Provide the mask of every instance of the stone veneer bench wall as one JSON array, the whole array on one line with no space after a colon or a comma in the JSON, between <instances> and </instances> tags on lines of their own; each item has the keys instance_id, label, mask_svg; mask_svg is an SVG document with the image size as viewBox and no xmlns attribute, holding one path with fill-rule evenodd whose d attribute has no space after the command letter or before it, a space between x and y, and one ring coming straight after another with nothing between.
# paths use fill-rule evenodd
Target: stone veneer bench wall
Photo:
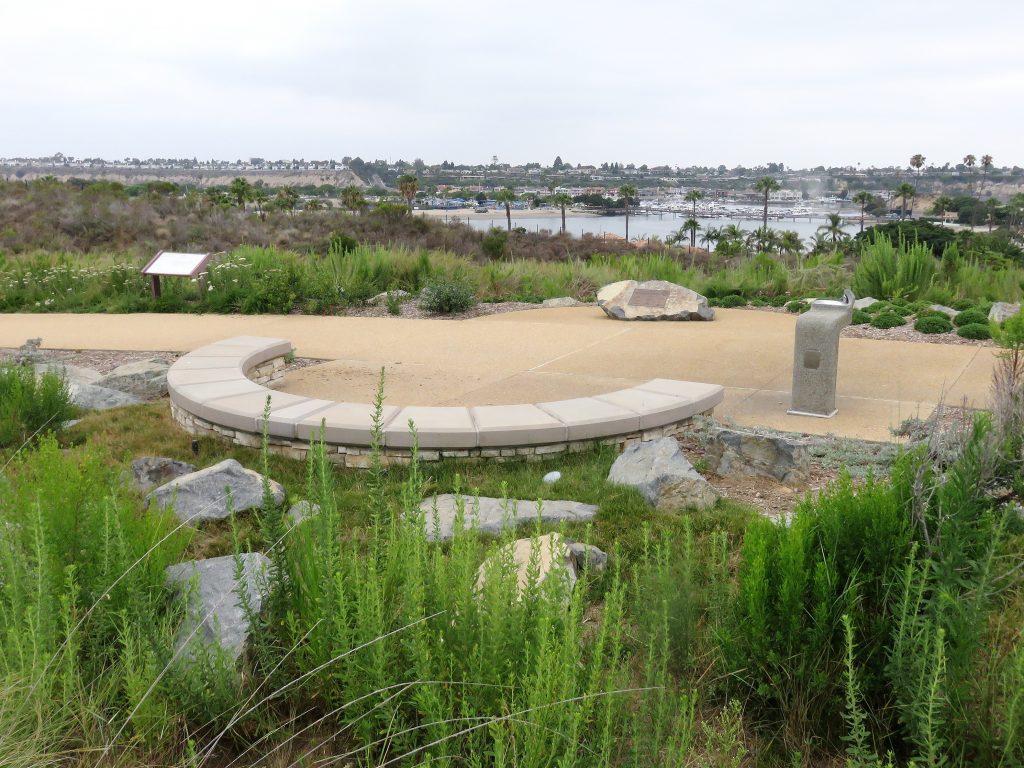
<instances>
[{"instance_id":1,"label":"stone veneer bench wall","mask_svg":"<svg viewBox=\"0 0 1024 768\"><path fill-rule=\"evenodd\" d=\"M408 463L413 438L408 426L410 420L416 425L420 460L431 461L446 458L481 458L499 461L539 459L547 455L585 450L597 444L628 444L676 434L696 415L709 414L724 397L723 386L665 379L654 379L638 386L596 396L533 404L463 407L383 406L383 457L386 464ZM366 468L369 464L373 406L369 404L335 402L267 389L280 381L292 347L288 340L251 336L238 336L196 349L174 363L167 374L172 417L191 434L220 436L242 446L259 447L266 399L272 398L268 429L270 450L297 459L304 458L311 442L318 439L322 423L330 460L341 466Z\"/></svg>"}]
</instances>

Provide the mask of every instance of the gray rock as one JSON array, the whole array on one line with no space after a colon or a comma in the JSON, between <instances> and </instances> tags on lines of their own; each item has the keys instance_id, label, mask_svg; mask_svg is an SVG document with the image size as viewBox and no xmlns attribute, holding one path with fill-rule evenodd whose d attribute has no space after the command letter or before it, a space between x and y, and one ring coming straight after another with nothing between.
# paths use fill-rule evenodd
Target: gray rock
<instances>
[{"instance_id":1,"label":"gray rock","mask_svg":"<svg viewBox=\"0 0 1024 768\"><path fill-rule=\"evenodd\" d=\"M231 506L236 513L254 508L261 508L263 501L262 476L256 472L245 468L234 459L227 459L217 464L177 478L157 488L146 496L146 505L155 502L160 509L172 507L179 520L192 523L223 519L229 516L228 491L232 502ZM275 504L283 503L285 496L284 487L273 481L269 481Z\"/></svg>"},{"instance_id":2,"label":"gray rock","mask_svg":"<svg viewBox=\"0 0 1024 768\"><path fill-rule=\"evenodd\" d=\"M370 299L367 303L373 305L378 305L385 304L389 296L395 297L401 300L407 299L411 294L405 290L399 289L380 293Z\"/></svg>"},{"instance_id":3,"label":"gray rock","mask_svg":"<svg viewBox=\"0 0 1024 768\"><path fill-rule=\"evenodd\" d=\"M185 600L185 620L179 632L177 644L178 650L194 641L211 646L219 646L233 662L238 659L245 647L251 629L240 603L240 595L247 595L252 611L257 613L261 610L266 591L265 575L270 565L269 559L261 553L246 553L241 555L243 565L241 583L235 583L235 559L231 555L204 560L192 561L166 567L165 574L167 582L178 590L179 599Z\"/></svg>"},{"instance_id":4,"label":"gray rock","mask_svg":"<svg viewBox=\"0 0 1024 768\"><path fill-rule=\"evenodd\" d=\"M724 428L713 428L706 457L710 471L720 475L737 475L770 477L789 484L805 483L810 467L810 453L806 443L782 435L766 435Z\"/></svg>"},{"instance_id":5,"label":"gray rock","mask_svg":"<svg viewBox=\"0 0 1024 768\"><path fill-rule=\"evenodd\" d=\"M164 457L142 457L132 461L131 466L134 484L141 492L147 492L158 486L165 484L176 478L195 472L197 468L191 464Z\"/></svg>"},{"instance_id":6,"label":"gray rock","mask_svg":"<svg viewBox=\"0 0 1024 768\"><path fill-rule=\"evenodd\" d=\"M120 366L101 378L97 383L102 386L128 393L145 400L159 398L167 393L167 372L170 367L168 361L158 358L128 363Z\"/></svg>"},{"instance_id":7,"label":"gray rock","mask_svg":"<svg viewBox=\"0 0 1024 768\"><path fill-rule=\"evenodd\" d=\"M642 282L627 280L610 284L602 288L597 295L598 306L610 317L621 320L714 320L714 310L708 306L707 299L694 291L667 281L654 280Z\"/></svg>"},{"instance_id":8,"label":"gray rock","mask_svg":"<svg viewBox=\"0 0 1024 768\"><path fill-rule=\"evenodd\" d=\"M865 309L880 301L871 296L857 299L853 302L853 307L856 309Z\"/></svg>"},{"instance_id":9,"label":"gray rock","mask_svg":"<svg viewBox=\"0 0 1024 768\"><path fill-rule=\"evenodd\" d=\"M567 604L577 580L576 566L568 543L557 532L536 537L520 539L503 546L483 562L478 570L476 588L481 591L490 576L500 572L501 577L514 576L519 596L533 583L540 586L555 578L559 579L557 594ZM532 580L530 569L531 560L536 560L536 575ZM509 571L503 570L502 562L510 562L512 567Z\"/></svg>"},{"instance_id":10,"label":"gray rock","mask_svg":"<svg viewBox=\"0 0 1024 768\"><path fill-rule=\"evenodd\" d=\"M674 438L666 437L651 441L635 443L627 447L612 465L608 478L609 483L632 487L638 490L652 506L659 510L666 511L688 508L703 510L713 507L719 497L717 491L692 467Z\"/></svg>"},{"instance_id":11,"label":"gray rock","mask_svg":"<svg viewBox=\"0 0 1024 768\"><path fill-rule=\"evenodd\" d=\"M297 526L320 513L320 505L306 500L301 500L290 507L287 513L289 519L292 526Z\"/></svg>"},{"instance_id":12,"label":"gray rock","mask_svg":"<svg viewBox=\"0 0 1024 768\"><path fill-rule=\"evenodd\" d=\"M570 297L561 297L557 298L546 299L542 303L542 307L547 308L565 308L582 306L582 302L580 302L574 298Z\"/></svg>"},{"instance_id":13,"label":"gray rock","mask_svg":"<svg viewBox=\"0 0 1024 768\"><path fill-rule=\"evenodd\" d=\"M934 311L943 313L944 314L951 318L956 316L958 313L958 311L950 307L944 305L938 304L933 304L928 308Z\"/></svg>"},{"instance_id":14,"label":"gray rock","mask_svg":"<svg viewBox=\"0 0 1024 768\"><path fill-rule=\"evenodd\" d=\"M603 573L607 569L608 555L604 551L595 546L583 543L570 541L568 544L577 572L588 571L597 574Z\"/></svg>"},{"instance_id":15,"label":"gray rock","mask_svg":"<svg viewBox=\"0 0 1024 768\"><path fill-rule=\"evenodd\" d=\"M500 534L506 525L513 527L521 523L529 524L537 522L539 504L535 501L505 500L495 498L462 496L465 513L464 527L468 530L474 522L479 531L491 534ZM419 507L424 516L427 538L433 541L447 541L453 538L458 497L452 494L443 494L423 500ZM565 522L585 522L593 519L599 509L595 506L574 501L558 500L544 500L540 507L540 521L546 524ZM436 516L433 510L436 502Z\"/></svg>"},{"instance_id":16,"label":"gray rock","mask_svg":"<svg viewBox=\"0 0 1024 768\"><path fill-rule=\"evenodd\" d=\"M995 302L992 306L988 318L992 322L1001 323L1020 312L1021 304L1017 303Z\"/></svg>"},{"instance_id":17,"label":"gray rock","mask_svg":"<svg viewBox=\"0 0 1024 768\"><path fill-rule=\"evenodd\" d=\"M62 375L69 384L97 384L102 377L99 371L89 368L67 365L59 361L53 361L44 363L35 363L35 371L38 377L48 372L53 372Z\"/></svg>"},{"instance_id":18,"label":"gray rock","mask_svg":"<svg viewBox=\"0 0 1024 768\"><path fill-rule=\"evenodd\" d=\"M71 382L69 386L71 400L80 407L91 410L104 410L117 407L139 404L144 402L134 395L94 384Z\"/></svg>"},{"instance_id":19,"label":"gray rock","mask_svg":"<svg viewBox=\"0 0 1024 768\"><path fill-rule=\"evenodd\" d=\"M42 360L42 356L40 352L40 347L42 343L42 338L27 339L24 344L19 347L17 352L14 357L16 364L34 364Z\"/></svg>"}]
</instances>

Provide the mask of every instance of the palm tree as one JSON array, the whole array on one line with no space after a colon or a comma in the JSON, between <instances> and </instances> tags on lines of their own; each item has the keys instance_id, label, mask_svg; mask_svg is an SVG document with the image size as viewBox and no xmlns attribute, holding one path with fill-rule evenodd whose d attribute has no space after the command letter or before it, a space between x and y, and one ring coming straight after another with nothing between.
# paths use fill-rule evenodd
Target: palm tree
<instances>
[{"instance_id":1,"label":"palm tree","mask_svg":"<svg viewBox=\"0 0 1024 768\"><path fill-rule=\"evenodd\" d=\"M419 188L419 182L417 177L412 174L403 174L397 178L397 187L400 194L407 202L410 215L413 209L413 200Z\"/></svg>"},{"instance_id":2,"label":"palm tree","mask_svg":"<svg viewBox=\"0 0 1024 768\"><path fill-rule=\"evenodd\" d=\"M986 154L981 157L980 163L983 169L983 185L989 171L993 166L993 158L990 154Z\"/></svg>"},{"instance_id":3,"label":"palm tree","mask_svg":"<svg viewBox=\"0 0 1024 768\"><path fill-rule=\"evenodd\" d=\"M701 228L701 226L695 218L689 218L684 223L680 229L690 233L690 242L691 248L695 248L696 240L696 234Z\"/></svg>"},{"instance_id":4,"label":"palm tree","mask_svg":"<svg viewBox=\"0 0 1024 768\"><path fill-rule=\"evenodd\" d=\"M511 188L506 187L495 194L495 200L500 203L504 204L507 220L507 227L509 232L511 232L511 203L516 200L516 196L514 192Z\"/></svg>"},{"instance_id":5,"label":"palm tree","mask_svg":"<svg viewBox=\"0 0 1024 768\"><path fill-rule=\"evenodd\" d=\"M265 206L269 199L268 193L261 187L255 187L252 192L251 197L252 201L256 204L257 213L261 220L266 220Z\"/></svg>"},{"instance_id":6,"label":"palm tree","mask_svg":"<svg viewBox=\"0 0 1024 768\"><path fill-rule=\"evenodd\" d=\"M566 207L572 203L572 197L568 194L563 192L555 194L551 199L551 202L560 208L561 214L561 231L564 235L566 231Z\"/></svg>"},{"instance_id":7,"label":"palm tree","mask_svg":"<svg viewBox=\"0 0 1024 768\"><path fill-rule=\"evenodd\" d=\"M750 232L746 239L746 244L749 249L755 249L760 253L773 251L776 247L779 239L774 229L766 227L762 227Z\"/></svg>"},{"instance_id":8,"label":"palm tree","mask_svg":"<svg viewBox=\"0 0 1024 768\"><path fill-rule=\"evenodd\" d=\"M237 177L232 180L229 188L230 194L234 197L238 207L244 210L246 201L251 199L252 191L252 185L243 177Z\"/></svg>"},{"instance_id":9,"label":"palm tree","mask_svg":"<svg viewBox=\"0 0 1024 768\"><path fill-rule=\"evenodd\" d=\"M781 187L778 181L770 176L764 176L757 181L753 187L756 191L763 192L764 197L763 210L763 216L762 227L767 229L768 201L770 192L778 191Z\"/></svg>"},{"instance_id":10,"label":"palm tree","mask_svg":"<svg viewBox=\"0 0 1024 768\"><path fill-rule=\"evenodd\" d=\"M299 197L298 193L292 186L279 188L275 200L275 205L280 208L289 212L293 212L298 203Z\"/></svg>"},{"instance_id":11,"label":"palm tree","mask_svg":"<svg viewBox=\"0 0 1024 768\"><path fill-rule=\"evenodd\" d=\"M343 206L354 213L363 211L367 208L368 204L359 188L353 185L349 185L342 189L341 194L341 201Z\"/></svg>"},{"instance_id":12,"label":"palm tree","mask_svg":"<svg viewBox=\"0 0 1024 768\"><path fill-rule=\"evenodd\" d=\"M866 191L860 191L853 196L852 201L860 205L861 209L860 214L860 232L863 233L864 229L864 222L866 205L873 201L873 195Z\"/></svg>"},{"instance_id":13,"label":"palm tree","mask_svg":"<svg viewBox=\"0 0 1024 768\"><path fill-rule=\"evenodd\" d=\"M787 230L780 233L779 238L779 249L780 255L796 256L798 261L804 245L798 233L791 230Z\"/></svg>"},{"instance_id":14,"label":"palm tree","mask_svg":"<svg viewBox=\"0 0 1024 768\"><path fill-rule=\"evenodd\" d=\"M638 194L636 187L629 184L621 186L618 190L618 195L624 202L626 218L625 231L625 239L629 241L629 218L630 208Z\"/></svg>"},{"instance_id":15,"label":"palm tree","mask_svg":"<svg viewBox=\"0 0 1024 768\"><path fill-rule=\"evenodd\" d=\"M326 206L325 202L316 198L314 198L309 200L304 204L303 209L311 212L323 210Z\"/></svg>"},{"instance_id":16,"label":"palm tree","mask_svg":"<svg viewBox=\"0 0 1024 768\"><path fill-rule=\"evenodd\" d=\"M976 163L976 157L972 154L967 154L963 159L963 164L970 169L972 169Z\"/></svg>"},{"instance_id":17,"label":"palm tree","mask_svg":"<svg viewBox=\"0 0 1024 768\"><path fill-rule=\"evenodd\" d=\"M893 190L893 194L898 197L902 198L901 214L900 217L901 221L905 219L907 210L907 200L916 196L916 191L912 185L904 181Z\"/></svg>"},{"instance_id":18,"label":"palm tree","mask_svg":"<svg viewBox=\"0 0 1024 768\"><path fill-rule=\"evenodd\" d=\"M702 189L690 189L686 195L686 200L693 204L693 210L689 213L693 218L697 217L697 200L703 200L704 195Z\"/></svg>"},{"instance_id":19,"label":"palm tree","mask_svg":"<svg viewBox=\"0 0 1024 768\"><path fill-rule=\"evenodd\" d=\"M918 153L913 155L910 159L910 166L916 170L919 177L920 175L926 159L923 155Z\"/></svg>"},{"instance_id":20,"label":"palm tree","mask_svg":"<svg viewBox=\"0 0 1024 768\"><path fill-rule=\"evenodd\" d=\"M714 227L709 227L704 229L700 242L706 246L709 252L713 250L712 246L716 245L721 238L721 232L720 228Z\"/></svg>"},{"instance_id":21,"label":"palm tree","mask_svg":"<svg viewBox=\"0 0 1024 768\"><path fill-rule=\"evenodd\" d=\"M817 228L816 232L831 240L834 251L839 241L847 238L847 235L843 228L842 220L840 215L836 213L832 213L827 215L827 222Z\"/></svg>"}]
</instances>

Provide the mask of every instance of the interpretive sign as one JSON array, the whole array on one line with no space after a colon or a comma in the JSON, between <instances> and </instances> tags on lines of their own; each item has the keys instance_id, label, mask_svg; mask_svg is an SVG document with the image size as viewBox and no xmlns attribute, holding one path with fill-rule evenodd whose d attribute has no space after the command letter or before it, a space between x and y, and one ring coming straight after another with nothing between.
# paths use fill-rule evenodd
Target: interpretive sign
<instances>
[{"instance_id":1,"label":"interpretive sign","mask_svg":"<svg viewBox=\"0 0 1024 768\"><path fill-rule=\"evenodd\" d=\"M161 295L160 282L160 276L174 276L195 278L205 271L209 263L217 254L209 253L186 253L159 251L142 270L142 274L152 276L152 292L155 299Z\"/></svg>"},{"instance_id":2,"label":"interpretive sign","mask_svg":"<svg viewBox=\"0 0 1024 768\"><path fill-rule=\"evenodd\" d=\"M637 306L663 308L666 306L670 293L668 290L660 289L642 289L638 288L634 290L627 303L631 306Z\"/></svg>"}]
</instances>

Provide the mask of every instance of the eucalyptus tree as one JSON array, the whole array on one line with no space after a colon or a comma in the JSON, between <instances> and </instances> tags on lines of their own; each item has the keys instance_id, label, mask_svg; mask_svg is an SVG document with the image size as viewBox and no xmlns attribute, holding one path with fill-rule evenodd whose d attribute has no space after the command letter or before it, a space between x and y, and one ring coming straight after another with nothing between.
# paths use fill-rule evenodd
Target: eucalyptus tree
<instances>
[{"instance_id":1,"label":"eucalyptus tree","mask_svg":"<svg viewBox=\"0 0 1024 768\"><path fill-rule=\"evenodd\" d=\"M572 202L572 197L568 194L564 192L552 195L551 202L560 208L561 216L561 231L564 235L566 231L566 209Z\"/></svg>"},{"instance_id":2,"label":"eucalyptus tree","mask_svg":"<svg viewBox=\"0 0 1024 768\"><path fill-rule=\"evenodd\" d=\"M902 201L900 219L904 221L907 211L907 200L916 196L916 189L910 184L904 181L893 190L894 195L901 198Z\"/></svg>"},{"instance_id":3,"label":"eucalyptus tree","mask_svg":"<svg viewBox=\"0 0 1024 768\"><path fill-rule=\"evenodd\" d=\"M629 241L629 219L630 209L637 197L638 193L636 187L629 184L625 184L618 188L618 195L624 202L626 218L625 227L625 239Z\"/></svg>"},{"instance_id":4,"label":"eucalyptus tree","mask_svg":"<svg viewBox=\"0 0 1024 768\"><path fill-rule=\"evenodd\" d=\"M913 155L910 159L910 166L917 171L918 176L920 176L926 159L922 154L918 153Z\"/></svg>"},{"instance_id":5,"label":"eucalyptus tree","mask_svg":"<svg viewBox=\"0 0 1024 768\"><path fill-rule=\"evenodd\" d=\"M419 180L414 174L403 174L397 178L397 186L399 193L407 202L409 212L411 215L413 208L413 201L419 188Z\"/></svg>"},{"instance_id":6,"label":"eucalyptus tree","mask_svg":"<svg viewBox=\"0 0 1024 768\"><path fill-rule=\"evenodd\" d=\"M763 214L762 227L767 228L768 205L769 193L777 191L782 188L778 181L770 176L763 176L753 185L755 190L763 193Z\"/></svg>"},{"instance_id":7,"label":"eucalyptus tree","mask_svg":"<svg viewBox=\"0 0 1024 768\"><path fill-rule=\"evenodd\" d=\"M834 251L837 247L840 240L845 240L848 236L844 230L841 216L837 213L832 213L827 216L826 223L817 228L816 234L820 234L827 239L830 240Z\"/></svg>"},{"instance_id":8,"label":"eucalyptus tree","mask_svg":"<svg viewBox=\"0 0 1024 768\"><path fill-rule=\"evenodd\" d=\"M510 233L512 228L511 221L511 203L516 200L516 196L514 192L511 188L507 187L498 191L495 195L495 200L504 205L507 221L507 228Z\"/></svg>"},{"instance_id":9,"label":"eucalyptus tree","mask_svg":"<svg viewBox=\"0 0 1024 768\"><path fill-rule=\"evenodd\" d=\"M864 191L860 191L853 196L852 201L860 205L860 232L863 233L864 229L864 224L866 205L873 201L873 196L870 192Z\"/></svg>"}]
</instances>

